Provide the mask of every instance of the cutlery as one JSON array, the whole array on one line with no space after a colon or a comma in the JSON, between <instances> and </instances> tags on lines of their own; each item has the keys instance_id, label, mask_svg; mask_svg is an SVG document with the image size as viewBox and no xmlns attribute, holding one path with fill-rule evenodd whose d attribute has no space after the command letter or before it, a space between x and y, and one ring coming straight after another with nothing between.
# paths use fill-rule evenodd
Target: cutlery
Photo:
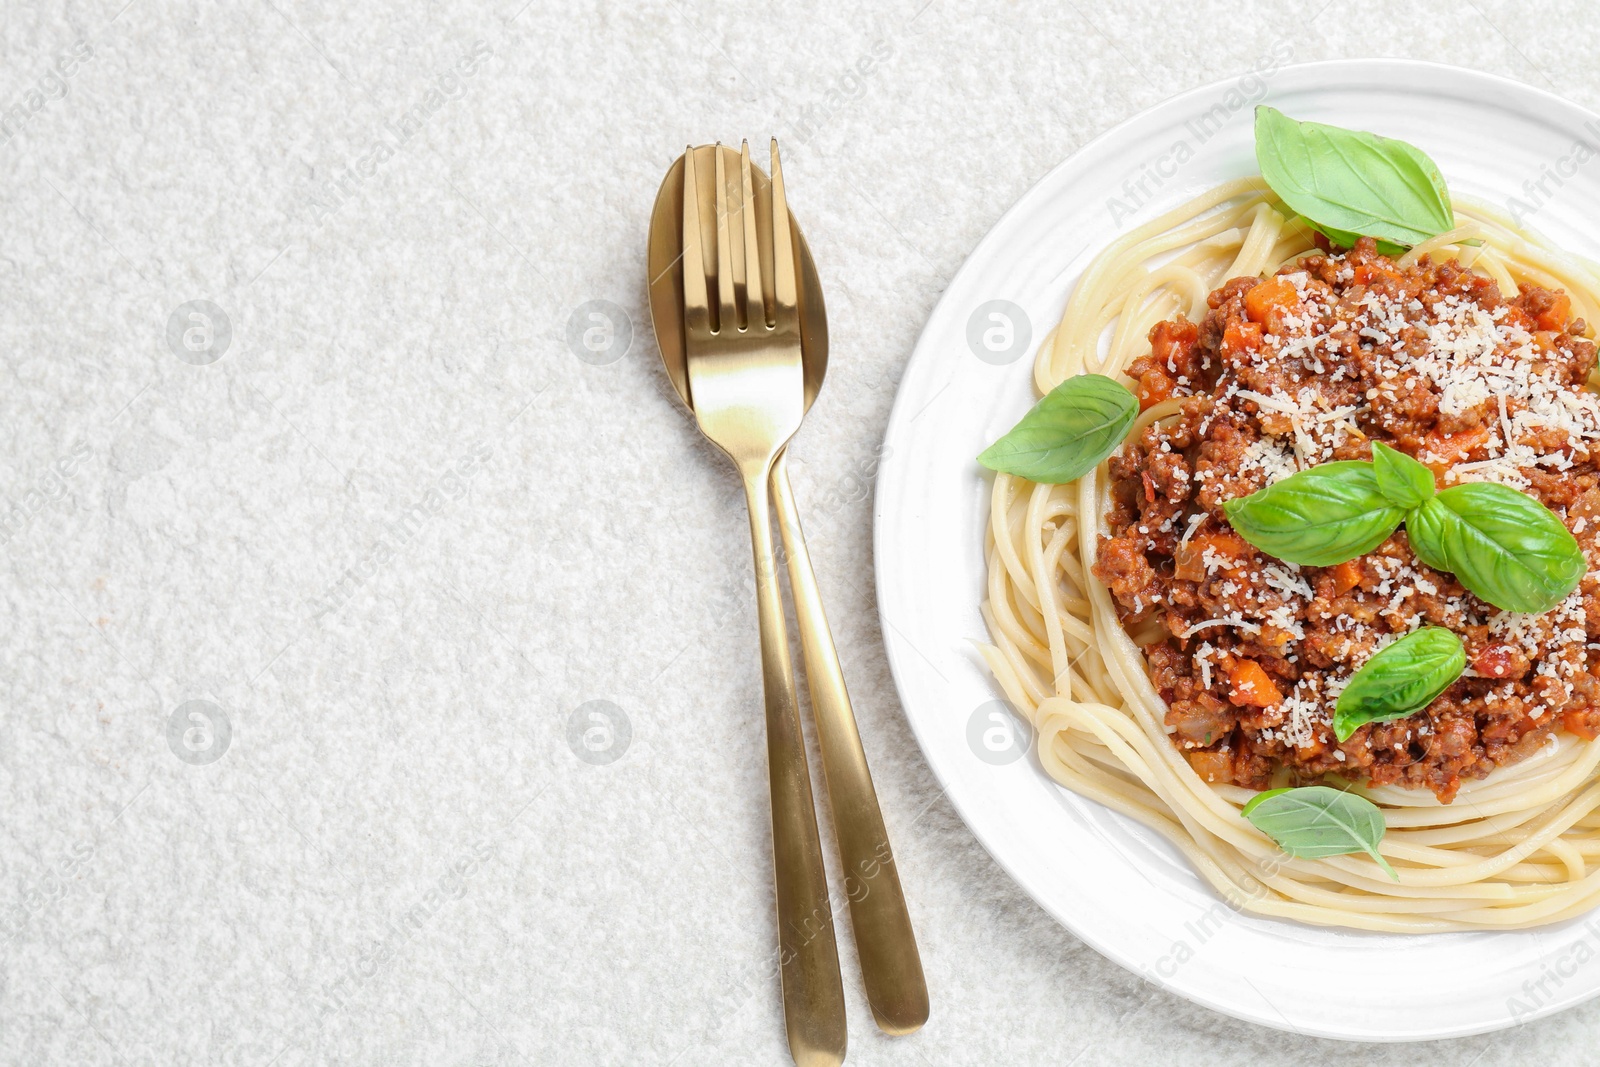
<instances>
[{"instance_id":1,"label":"cutlery","mask_svg":"<svg viewBox=\"0 0 1600 1067\"><path fill-rule=\"evenodd\" d=\"M777 453L770 480L784 542L808 682L837 839L845 869L845 888L869 1002L879 1027L891 1034L911 1033L925 1022L929 1011L926 986L905 901L806 546L786 469L785 452ZM680 227L686 160L692 160L697 177L738 166L744 195L730 206L722 180L710 189L702 177L696 184L702 228L736 210L742 223L751 214L763 233L774 217L772 203L782 190L775 143L773 155L778 195L765 175L748 163L748 150L738 153L718 145L692 149L670 169L659 193L652 219L649 260L651 311L664 363L680 399L694 409L684 341L684 285L677 266L684 244ZM806 411L820 390L827 364L828 336L821 287L805 238L787 211L799 275L797 294Z\"/></svg>"},{"instance_id":2,"label":"cutlery","mask_svg":"<svg viewBox=\"0 0 1600 1067\"><path fill-rule=\"evenodd\" d=\"M683 370L698 427L732 460L744 484L753 547L767 733L782 994L789 1047L797 1065L842 1063L847 1041L842 982L773 546L768 479L777 456L799 425L804 411L804 384L793 236L774 142L771 220L759 236L756 212L742 209L754 201L747 143L739 158L738 238L734 237L728 186L728 160L719 147L711 161L715 180L709 236L704 230L696 152L686 150L680 204Z\"/></svg>"},{"instance_id":3,"label":"cutlery","mask_svg":"<svg viewBox=\"0 0 1600 1067\"><path fill-rule=\"evenodd\" d=\"M910 918L846 687L801 528L783 453L777 458L772 482L793 593L810 697L838 847L845 871L845 889L868 1000L879 1028L892 1035L911 1034L926 1022L929 1012L928 993Z\"/></svg>"}]
</instances>

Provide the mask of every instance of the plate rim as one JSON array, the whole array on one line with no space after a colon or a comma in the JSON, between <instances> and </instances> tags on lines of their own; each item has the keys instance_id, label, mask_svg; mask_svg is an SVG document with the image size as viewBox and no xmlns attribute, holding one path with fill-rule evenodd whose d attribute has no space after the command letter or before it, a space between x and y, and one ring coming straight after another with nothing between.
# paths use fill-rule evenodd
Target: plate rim
<instances>
[{"instance_id":1,"label":"plate rim","mask_svg":"<svg viewBox=\"0 0 1600 1067\"><path fill-rule=\"evenodd\" d=\"M896 583L886 579L887 560L894 555L884 516L886 503L902 479L900 464L884 464L874 491L872 543L875 605L886 658L905 716L928 767L975 840L1036 905L1071 934L1125 970L1179 997L1224 1015L1277 1030L1348 1042L1397 1043L1468 1037L1493 1032L1556 1014L1600 996L1600 981L1516 1016L1474 1023L1422 1026L1400 1033L1295 1026L1290 1020L1210 996L1196 983L1180 983L1150 972L1094 929L1085 929L1031 888L1019 871L977 828L957 779L942 772L936 745L922 718L910 713L908 652L898 648L885 604L886 590ZM1213 98L1255 71L1239 70L1158 101L1106 127L1047 170L995 219L953 272L926 317L901 374L880 447L883 456L910 418L907 384L918 365L932 365L937 357L930 327L960 290L963 277L1018 216L1031 212L1043 198L1055 193L1079 159L1157 113ZM1441 76L1440 94L1459 96L1461 85L1474 82L1479 90L1504 93L1507 112L1517 110L1515 98L1567 112L1600 128L1600 113L1548 90L1505 76L1427 60L1367 57L1287 63L1274 69L1260 104L1281 92L1315 88L1302 82L1286 86L1283 82L1336 73L1341 83L1354 74L1392 72L1435 73ZM1417 96L1421 88L1406 85L1394 90L1401 98ZM1294 929L1317 929L1306 924L1268 919ZM1025 360L1030 367L1038 345L1032 345ZM1045 775L1045 787L1066 790ZM1446 937L1452 934L1417 934L1404 937ZM1158 197L1138 206L1141 216ZM1028 762L1042 776L1035 759Z\"/></svg>"}]
</instances>

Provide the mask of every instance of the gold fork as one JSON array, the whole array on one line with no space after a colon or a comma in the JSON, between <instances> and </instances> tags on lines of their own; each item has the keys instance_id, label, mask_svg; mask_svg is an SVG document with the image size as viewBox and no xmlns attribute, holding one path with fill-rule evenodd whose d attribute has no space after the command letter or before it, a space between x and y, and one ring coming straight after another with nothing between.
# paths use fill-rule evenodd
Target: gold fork
<instances>
[{"instance_id":1,"label":"gold fork","mask_svg":"<svg viewBox=\"0 0 1600 1067\"><path fill-rule=\"evenodd\" d=\"M768 481L774 462L800 424L804 409L804 388L793 240L776 142L771 150L772 222L765 260L758 235L753 193L748 142L741 151L741 239L735 242L730 233L726 169L722 151L716 152L715 250L716 304L708 292L693 147L686 151L682 218L685 339L689 388L699 429L731 458L744 483L754 555L765 703L782 988L788 1042L799 1065L841 1064L847 1047L842 982L774 554ZM770 263L773 308L768 312L761 273Z\"/></svg>"}]
</instances>

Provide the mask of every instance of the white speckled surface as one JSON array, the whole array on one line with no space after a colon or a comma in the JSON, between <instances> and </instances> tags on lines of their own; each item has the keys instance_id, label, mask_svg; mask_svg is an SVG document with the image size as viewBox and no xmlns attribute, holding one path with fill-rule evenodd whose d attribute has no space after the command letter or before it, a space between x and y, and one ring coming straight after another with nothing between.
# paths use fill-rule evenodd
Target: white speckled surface
<instances>
[{"instance_id":1,"label":"white speckled surface","mask_svg":"<svg viewBox=\"0 0 1600 1067\"><path fill-rule=\"evenodd\" d=\"M934 1017L919 1035L891 1041L872 1030L848 936L842 939L855 1064L1589 1063L1600 1003L1496 1036L1407 1048L1336 1045L1260 1029L1179 1001L1102 959L1054 924L995 867L942 798L900 715L879 643L871 577L869 480L899 369L931 304L973 244L1017 195L1089 137L1167 95L1245 68L1286 40L1296 60L1398 54L1504 73L1597 107L1600 82L1584 47L1600 18L1583 5L1186 4L1124 12L1062 3L734 8L707 4L289 4L112 0L9 8L0 22L0 494L4 567L0 665L0 1063L144 1065L778 1063L785 1055L776 991L758 670L740 497L730 472L682 414L658 365L643 300L646 217L662 171L687 140L783 137L792 195L828 289L834 358L828 384L794 448L797 490L923 947ZM589 300L613 301L632 319L632 346L611 363L580 359L567 342L569 318ZM607 700L623 715L602 764L570 725ZM192 300L220 307L232 334L185 332ZM194 699L219 709L209 734L176 710Z\"/></svg>"}]
</instances>

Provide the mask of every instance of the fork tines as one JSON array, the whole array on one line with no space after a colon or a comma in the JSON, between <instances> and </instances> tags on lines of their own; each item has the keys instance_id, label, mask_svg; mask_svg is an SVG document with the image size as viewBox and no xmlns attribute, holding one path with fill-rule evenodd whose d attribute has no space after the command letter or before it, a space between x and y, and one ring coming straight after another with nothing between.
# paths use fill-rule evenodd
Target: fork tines
<instances>
[{"instance_id":1,"label":"fork tines","mask_svg":"<svg viewBox=\"0 0 1600 1067\"><path fill-rule=\"evenodd\" d=\"M793 240L777 142L771 141L771 205L769 226L762 226L752 173L748 141L741 146L739 180L731 197L726 160L721 142L714 147L715 217L713 229L716 302L712 303L703 228L697 150L689 145L684 154L682 229L685 329L690 338L722 334L728 328L742 333L752 329L785 330L798 329L797 294ZM729 216L738 213L739 240L735 240Z\"/></svg>"}]
</instances>

